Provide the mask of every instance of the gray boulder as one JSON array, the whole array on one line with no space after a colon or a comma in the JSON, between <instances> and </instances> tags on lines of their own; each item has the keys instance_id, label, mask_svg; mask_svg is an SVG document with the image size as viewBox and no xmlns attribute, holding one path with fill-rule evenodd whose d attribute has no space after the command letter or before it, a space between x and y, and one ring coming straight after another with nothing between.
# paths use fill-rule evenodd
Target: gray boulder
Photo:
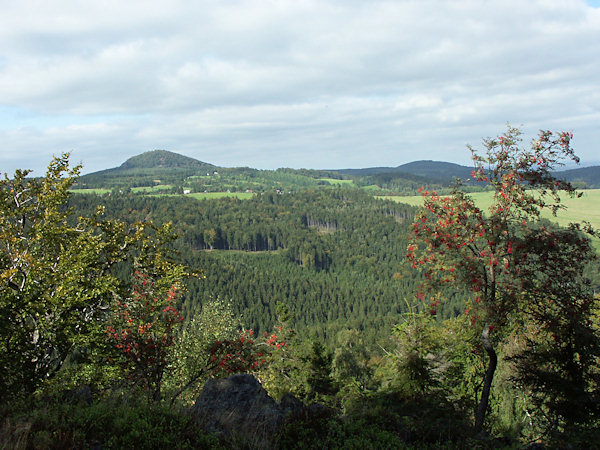
<instances>
[{"instance_id":1,"label":"gray boulder","mask_svg":"<svg viewBox=\"0 0 600 450\"><path fill-rule=\"evenodd\" d=\"M240 438L260 446L260 443L267 444L278 430L287 418L301 415L304 410L303 404L290 394L285 395L279 404L272 399L254 376L247 374L236 374L224 379L214 379L208 380L191 410L192 415L203 424L204 428L209 431Z\"/></svg>"}]
</instances>

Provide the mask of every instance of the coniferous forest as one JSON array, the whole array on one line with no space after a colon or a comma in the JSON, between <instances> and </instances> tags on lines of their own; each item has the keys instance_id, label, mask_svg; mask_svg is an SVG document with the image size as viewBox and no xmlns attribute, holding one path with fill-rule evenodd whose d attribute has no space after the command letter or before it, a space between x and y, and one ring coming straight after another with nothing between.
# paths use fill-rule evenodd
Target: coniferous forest
<instances>
[{"instance_id":1,"label":"coniferous forest","mask_svg":"<svg viewBox=\"0 0 600 450\"><path fill-rule=\"evenodd\" d=\"M132 158L120 167L80 177L66 154L53 159L44 178L31 178L26 170L5 177L0 186L0 357L4 371L0 386L3 448L524 448L592 448L600 437L600 287L596 229L583 221L564 229L539 215L543 210L559 211L564 196L577 196L581 178L560 177L555 170L565 160L576 160L569 133L542 132L530 147L522 144L519 130L509 127L503 135L484 141L484 151L472 150L474 166L462 184L452 180L450 165L413 167L413 173L381 168L358 171L262 170L221 168L160 150ZM188 412L206 381L237 373L251 373L277 402L290 394L307 406L303 414L290 416L271 434L235 435L210 431ZM380 196L417 193L424 195L422 209ZM468 194L473 191L489 191L493 206L483 211Z\"/></svg>"}]
</instances>

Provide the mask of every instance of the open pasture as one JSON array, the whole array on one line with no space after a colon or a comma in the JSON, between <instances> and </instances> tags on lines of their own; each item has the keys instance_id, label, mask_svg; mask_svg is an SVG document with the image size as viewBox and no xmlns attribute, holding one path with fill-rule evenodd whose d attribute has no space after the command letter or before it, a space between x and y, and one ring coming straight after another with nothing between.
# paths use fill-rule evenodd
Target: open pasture
<instances>
[{"instance_id":1,"label":"open pasture","mask_svg":"<svg viewBox=\"0 0 600 450\"><path fill-rule=\"evenodd\" d=\"M145 186L135 187L131 188L131 191L135 193L154 193L171 189L174 186L170 185L157 185L153 186Z\"/></svg>"},{"instance_id":2,"label":"open pasture","mask_svg":"<svg viewBox=\"0 0 600 450\"><path fill-rule=\"evenodd\" d=\"M71 193L82 194L92 194L101 195L106 194L111 192L111 190L110 189L100 188L85 188L81 189L71 189L70 191Z\"/></svg>"},{"instance_id":3,"label":"open pasture","mask_svg":"<svg viewBox=\"0 0 600 450\"><path fill-rule=\"evenodd\" d=\"M566 194L560 197L566 208L557 212L557 216L553 217L550 211L547 210L543 212L542 217L546 218L563 226L567 226L569 223L586 221L592 224L595 228L600 229L600 189L583 190L582 198L571 198ZM493 196L493 192L479 192L470 194L480 208L487 210L492 203ZM390 199L399 202L409 204L415 206L422 206L424 197L420 196L381 196L377 198Z\"/></svg>"},{"instance_id":4,"label":"open pasture","mask_svg":"<svg viewBox=\"0 0 600 450\"><path fill-rule=\"evenodd\" d=\"M332 185L349 186L354 186L354 180L344 179L323 178L320 178L317 180L321 181L325 181Z\"/></svg>"}]
</instances>

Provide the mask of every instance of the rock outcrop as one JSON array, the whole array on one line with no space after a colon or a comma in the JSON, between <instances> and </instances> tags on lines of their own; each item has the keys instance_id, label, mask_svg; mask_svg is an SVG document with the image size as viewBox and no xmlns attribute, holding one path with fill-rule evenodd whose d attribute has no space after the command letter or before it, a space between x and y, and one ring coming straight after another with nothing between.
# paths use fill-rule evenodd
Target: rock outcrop
<instances>
[{"instance_id":1,"label":"rock outcrop","mask_svg":"<svg viewBox=\"0 0 600 450\"><path fill-rule=\"evenodd\" d=\"M279 403L270 397L254 376L247 374L237 374L224 379L212 379L206 382L202 391L191 410L194 417L201 422L207 431L247 439L256 443L261 442L268 442L280 428L286 419L303 414L305 410L304 405L297 399L290 394L286 394Z\"/></svg>"}]
</instances>

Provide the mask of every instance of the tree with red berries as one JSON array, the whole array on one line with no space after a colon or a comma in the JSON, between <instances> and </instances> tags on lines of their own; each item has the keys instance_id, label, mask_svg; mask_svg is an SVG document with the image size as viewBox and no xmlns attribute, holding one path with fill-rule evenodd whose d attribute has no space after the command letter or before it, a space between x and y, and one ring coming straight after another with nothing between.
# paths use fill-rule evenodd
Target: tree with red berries
<instances>
[{"instance_id":1,"label":"tree with red berries","mask_svg":"<svg viewBox=\"0 0 600 450\"><path fill-rule=\"evenodd\" d=\"M493 379L498 361L497 347L511 328L527 319L528 310L527 299L535 298L537 302L545 301L544 284L531 282L532 273L539 279L558 271L543 256L544 242L550 244L558 238L567 239L566 234L561 236L542 228L540 217L542 211L548 209L554 214L563 207L560 195L580 196L571 184L555 178L552 171L566 159L579 162L571 147L572 133L541 131L528 150L520 147L521 131L508 125L507 131L500 137L484 139L485 154L481 155L470 146L475 166L471 177L493 191L493 199L489 210L484 211L457 185L451 195L443 197L434 192L424 192L424 208L416 218L407 255L413 267L423 271L426 281L418 297L424 299L425 290L452 285L466 288L472 292L472 300L466 312L480 332L480 344L487 356L487 367L475 416L475 427L479 430L483 428ZM580 236L581 230L593 233L592 227L574 225L567 238L573 245L563 245L569 252L562 259L591 258L588 241ZM440 300L436 300L428 306L434 314Z\"/></svg>"},{"instance_id":2,"label":"tree with red berries","mask_svg":"<svg viewBox=\"0 0 600 450\"><path fill-rule=\"evenodd\" d=\"M173 285L166 293L160 291L150 277L142 272L136 271L134 275L133 291L131 297L118 300L114 308L112 322L107 328L108 337L113 343L119 356L118 361L130 381L142 387L153 401L160 401L163 376L170 362L170 349L174 344L179 325L183 319L176 306L176 300L181 286Z\"/></svg>"}]
</instances>

